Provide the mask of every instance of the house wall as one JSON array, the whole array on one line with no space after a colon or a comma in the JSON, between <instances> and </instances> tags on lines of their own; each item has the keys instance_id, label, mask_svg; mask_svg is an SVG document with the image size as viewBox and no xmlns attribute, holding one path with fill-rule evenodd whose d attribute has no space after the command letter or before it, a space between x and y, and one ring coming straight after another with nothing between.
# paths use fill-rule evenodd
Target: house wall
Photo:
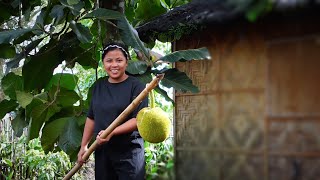
<instances>
[{"instance_id":1,"label":"house wall","mask_svg":"<svg viewBox=\"0 0 320 180\"><path fill-rule=\"evenodd\" d=\"M176 179L283 179L317 179L320 175L320 69L320 26L307 17L299 16L274 19L267 19L250 24L241 22L221 27L208 27L203 30L185 37L175 43L175 50L194 48L207 47L211 53L212 59L208 61L194 61L175 64L176 68L186 73L201 90L198 94L175 92L175 165Z\"/></svg>"}]
</instances>

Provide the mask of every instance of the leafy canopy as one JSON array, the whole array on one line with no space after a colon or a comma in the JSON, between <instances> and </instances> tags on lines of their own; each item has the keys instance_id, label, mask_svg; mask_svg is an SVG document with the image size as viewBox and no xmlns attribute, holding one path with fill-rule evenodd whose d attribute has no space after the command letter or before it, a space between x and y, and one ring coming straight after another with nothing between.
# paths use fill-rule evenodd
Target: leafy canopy
<instances>
[{"instance_id":1,"label":"leafy canopy","mask_svg":"<svg viewBox=\"0 0 320 180\"><path fill-rule=\"evenodd\" d=\"M110 9L95 7L93 0L42 0L16 1L0 0L0 23L2 29L0 33L0 56L7 65L6 74L1 81L1 87L7 98L0 102L0 119L8 112L14 112L15 116L13 121L16 135L21 135L22 129L28 126L29 130L28 139L38 138L41 133L41 143L46 153L55 149L63 149L74 161L79 148L87 110L90 99L90 94L84 96L79 89L78 77L66 70L74 69L76 63L87 69L97 69L101 56L101 51L110 25L117 28L122 41L139 54L136 59L130 60L127 71L147 84L154 74L161 73L166 73L161 85L167 88L174 88L180 91L196 93L200 90L195 86L187 75L177 69L166 66L161 66L161 63L185 62L192 60L201 60L210 58L208 50L204 48L174 52L163 57L153 56L152 52L140 39L133 26L147 21L153 17L165 12L174 7L189 2L181 0L154 0L147 3L143 0L137 1L126 1L126 10L125 14ZM167 99L172 101L165 90L158 86L155 90ZM61 72L54 74L54 70L63 63ZM151 14L148 5L152 7Z\"/></svg>"}]
</instances>

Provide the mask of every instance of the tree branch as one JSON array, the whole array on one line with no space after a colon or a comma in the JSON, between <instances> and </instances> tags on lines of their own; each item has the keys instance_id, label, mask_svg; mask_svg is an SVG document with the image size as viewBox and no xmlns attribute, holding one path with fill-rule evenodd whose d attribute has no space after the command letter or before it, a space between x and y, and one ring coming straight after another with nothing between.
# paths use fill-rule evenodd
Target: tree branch
<instances>
[{"instance_id":1,"label":"tree branch","mask_svg":"<svg viewBox=\"0 0 320 180\"><path fill-rule=\"evenodd\" d=\"M140 39L145 42L152 41L157 38L157 35L161 33L165 33L178 27L182 24L186 26L200 26L207 23L224 23L228 20L238 17L240 12L233 7L229 4L219 1L196 1L177 7L167 13L157 17L146 23L136 28L139 34Z\"/></svg>"}]
</instances>

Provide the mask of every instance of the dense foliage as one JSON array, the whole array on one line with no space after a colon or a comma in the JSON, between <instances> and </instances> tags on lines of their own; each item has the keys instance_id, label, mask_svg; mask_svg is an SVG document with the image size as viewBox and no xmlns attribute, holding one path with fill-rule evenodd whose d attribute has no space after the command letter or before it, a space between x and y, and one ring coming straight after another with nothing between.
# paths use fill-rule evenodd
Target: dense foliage
<instances>
[{"instance_id":1,"label":"dense foliage","mask_svg":"<svg viewBox=\"0 0 320 180\"><path fill-rule=\"evenodd\" d=\"M0 137L1 141L0 142L0 177L3 177L7 179L45 179L49 180L58 178L63 178L64 176L72 166L72 165L67 154L62 151L56 152L50 152L45 154L41 146L39 137L32 140L27 144L25 144L26 137L22 136L12 142L3 135L5 134L1 134ZM76 174L72 179L81 179L80 174Z\"/></svg>"},{"instance_id":2,"label":"dense foliage","mask_svg":"<svg viewBox=\"0 0 320 180\"><path fill-rule=\"evenodd\" d=\"M54 150L63 150L74 160L78 151L82 135L82 131L90 97L81 93L78 76L72 73L76 64L85 69L97 69L101 56L102 47L105 42L105 36L109 33L108 24L116 27L122 41L139 54L129 62L128 73L136 76L146 83L151 81L153 75L159 73L165 73L165 78L155 90L171 101L167 93L162 87L173 88L183 91L197 92L198 88L193 85L189 77L183 72L169 66L161 66L161 62L166 61L170 62L187 61L195 59L200 60L208 58L210 53L204 48L176 52L163 57L161 61L153 56L151 52L139 38L136 32L126 16L120 12L94 6L94 2L90 0L50 0L14 1L0 0L1 7L0 20L2 30L0 34L0 56L6 64L5 76L1 80L1 87L6 96L0 103L0 119L8 112L14 112L15 116L12 123L16 135L20 136L23 128L28 126L29 131L28 140L40 137L43 150L47 153ZM128 14L131 8L136 15L143 11L143 1L136 1L130 4L127 0ZM187 1L160 1L166 4L167 9ZM53 72L59 65L61 72L54 74ZM141 22L148 19L140 19Z\"/></svg>"}]
</instances>

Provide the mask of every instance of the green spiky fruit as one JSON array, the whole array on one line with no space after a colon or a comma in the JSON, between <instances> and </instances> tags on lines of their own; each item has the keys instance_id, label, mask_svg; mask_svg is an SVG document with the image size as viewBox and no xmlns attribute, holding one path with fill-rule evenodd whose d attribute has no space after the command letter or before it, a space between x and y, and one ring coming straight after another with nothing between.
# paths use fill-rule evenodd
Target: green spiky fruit
<instances>
[{"instance_id":1,"label":"green spiky fruit","mask_svg":"<svg viewBox=\"0 0 320 180\"><path fill-rule=\"evenodd\" d=\"M137 120L137 124L138 130L142 138L147 141L151 143L157 143L162 142L168 138L170 133L170 129L171 125L170 120L167 115L161 108L157 107L154 108L146 107L139 111L136 118Z\"/></svg>"}]
</instances>

